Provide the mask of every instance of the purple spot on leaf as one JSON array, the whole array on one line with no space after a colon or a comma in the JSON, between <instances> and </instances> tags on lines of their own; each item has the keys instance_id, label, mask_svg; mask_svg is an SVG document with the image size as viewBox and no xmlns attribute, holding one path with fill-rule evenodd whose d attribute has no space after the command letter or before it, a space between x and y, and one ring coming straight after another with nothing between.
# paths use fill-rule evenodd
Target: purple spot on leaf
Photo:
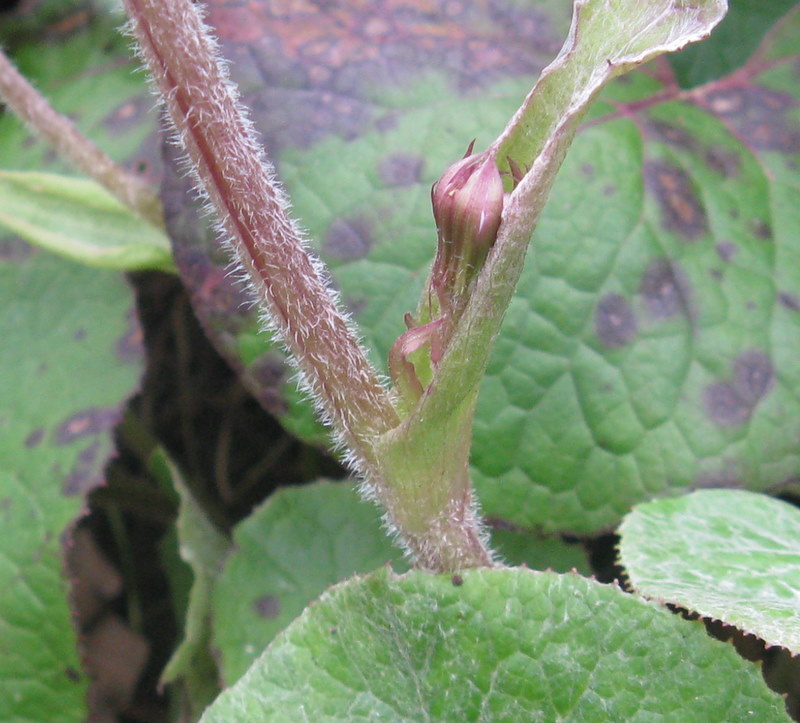
<instances>
[{"instance_id":1,"label":"purple spot on leaf","mask_svg":"<svg viewBox=\"0 0 800 723\"><path fill-rule=\"evenodd\" d=\"M101 471L98 467L98 455L100 447L99 441L96 440L80 452L73 468L62 484L62 491L65 496L72 496L86 493L101 483Z\"/></svg>"},{"instance_id":2,"label":"purple spot on leaf","mask_svg":"<svg viewBox=\"0 0 800 723\"><path fill-rule=\"evenodd\" d=\"M706 152L705 159L708 166L714 171L727 178L733 178L738 176L740 172L740 157L734 152L719 146L714 146Z\"/></svg>"},{"instance_id":3,"label":"purple spot on leaf","mask_svg":"<svg viewBox=\"0 0 800 723\"><path fill-rule=\"evenodd\" d=\"M260 617L268 619L273 619L279 615L281 611L281 605L279 600L276 596L268 595L257 598L253 603L253 607L257 615Z\"/></svg>"},{"instance_id":4,"label":"purple spot on leaf","mask_svg":"<svg viewBox=\"0 0 800 723\"><path fill-rule=\"evenodd\" d=\"M718 382L708 386L705 391L705 404L709 417L717 424L724 427L742 424L749 419L751 412L750 406L740 397L732 384L728 382Z\"/></svg>"},{"instance_id":5,"label":"purple spot on leaf","mask_svg":"<svg viewBox=\"0 0 800 723\"><path fill-rule=\"evenodd\" d=\"M681 312L689 316L689 284L684 272L673 262L667 259L658 259L648 266L641 284L640 290L646 305L651 314L657 318L669 318Z\"/></svg>"},{"instance_id":6,"label":"purple spot on leaf","mask_svg":"<svg viewBox=\"0 0 800 723\"><path fill-rule=\"evenodd\" d=\"M755 219L752 223L751 227L753 235L758 239L766 241L772 240L773 236L771 226L766 222L760 219Z\"/></svg>"},{"instance_id":7,"label":"purple spot on leaf","mask_svg":"<svg viewBox=\"0 0 800 723\"><path fill-rule=\"evenodd\" d=\"M595 331L602 345L608 348L614 348L622 346L631 341L636 334L638 328L634 314L627 300L621 295L612 293L605 296L599 301L595 313Z\"/></svg>"},{"instance_id":8,"label":"purple spot on leaf","mask_svg":"<svg viewBox=\"0 0 800 723\"><path fill-rule=\"evenodd\" d=\"M381 183L387 187L401 187L414 185L420 181L424 165L424 159L417 155L405 153L396 153L385 157L379 162L378 173Z\"/></svg>"},{"instance_id":9,"label":"purple spot on leaf","mask_svg":"<svg viewBox=\"0 0 800 723\"><path fill-rule=\"evenodd\" d=\"M332 258L342 261L351 261L365 257L374 243L370 225L364 218L357 217L349 219L337 219L332 223L324 240L324 250Z\"/></svg>"},{"instance_id":10,"label":"purple spot on leaf","mask_svg":"<svg viewBox=\"0 0 800 723\"><path fill-rule=\"evenodd\" d=\"M798 106L797 100L790 95L753 84L740 87L728 87L717 92L709 93L704 103L710 110L723 118L748 145L757 149L774 151L790 154L800 152L800 133L792 113Z\"/></svg>"},{"instance_id":11,"label":"purple spot on leaf","mask_svg":"<svg viewBox=\"0 0 800 723\"><path fill-rule=\"evenodd\" d=\"M761 350L748 350L739 355L733 364L733 380L714 383L705 388L705 405L710 418L717 424L724 427L740 425L748 421L758 403L770 390L774 381L774 372L772 364L767 355Z\"/></svg>"},{"instance_id":12,"label":"purple spot on leaf","mask_svg":"<svg viewBox=\"0 0 800 723\"><path fill-rule=\"evenodd\" d=\"M33 252L33 247L20 238L11 236L0 239L0 262L9 262L13 263L20 262L28 258Z\"/></svg>"},{"instance_id":13,"label":"purple spot on leaf","mask_svg":"<svg viewBox=\"0 0 800 723\"><path fill-rule=\"evenodd\" d=\"M715 249L720 259L726 263L730 263L738 251L738 247L735 243L728 241L721 241L715 245Z\"/></svg>"},{"instance_id":14,"label":"purple spot on leaf","mask_svg":"<svg viewBox=\"0 0 800 723\"><path fill-rule=\"evenodd\" d=\"M695 488L742 488L745 486L735 470L731 469L724 469L712 472L703 472L698 474L692 487Z\"/></svg>"},{"instance_id":15,"label":"purple spot on leaf","mask_svg":"<svg viewBox=\"0 0 800 723\"><path fill-rule=\"evenodd\" d=\"M694 137L689 134L685 129L657 120L650 120L646 126L646 130L650 136L654 137L663 142L674 147L693 152L697 150L699 144Z\"/></svg>"},{"instance_id":16,"label":"purple spot on leaf","mask_svg":"<svg viewBox=\"0 0 800 723\"><path fill-rule=\"evenodd\" d=\"M36 447L39 443L40 444L44 436L44 428L37 428L32 431L25 440L25 447L30 448Z\"/></svg>"},{"instance_id":17,"label":"purple spot on leaf","mask_svg":"<svg viewBox=\"0 0 800 723\"><path fill-rule=\"evenodd\" d=\"M790 292L782 291L778 293L778 301L782 306L791 311L800 311L800 299L797 295Z\"/></svg>"},{"instance_id":18,"label":"purple spot on leaf","mask_svg":"<svg viewBox=\"0 0 800 723\"><path fill-rule=\"evenodd\" d=\"M120 418L119 408L90 408L76 413L63 422L57 429L55 435L56 443L60 445L67 444L79 438L97 434L111 428L117 424Z\"/></svg>"},{"instance_id":19,"label":"purple spot on leaf","mask_svg":"<svg viewBox=\"0 0 800 723\"><path fill-rule=\"evenodd\" d=\"M734 364L734 386L740 397L753 406L767 393L773 382L774 373L772 364L769 358L762 350L749 350L739 355Z\"/></svg>"},{"instance_id":20,"label":"purple spot on leaf","mask_svg":"<svg viewBox=\"0 0 800 723\"><path fill-rule=\"evenodd\" d=\"M247 367L244 373L248 388L253 391L262 407L272 414L279 417L288 413L288 404L282 393L286 375L286 368L282 357L276 352L267 352L259 357Z\"/></svg>"}]
</instances>

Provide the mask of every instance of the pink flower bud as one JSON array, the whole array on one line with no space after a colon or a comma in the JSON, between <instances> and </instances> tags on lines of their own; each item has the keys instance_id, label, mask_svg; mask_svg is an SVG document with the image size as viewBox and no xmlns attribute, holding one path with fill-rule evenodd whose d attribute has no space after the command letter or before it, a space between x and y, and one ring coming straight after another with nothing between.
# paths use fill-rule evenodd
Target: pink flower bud
<instances>
[{"instance_id":1,"label":"pink flower bud","mask_svg":"<svg viewBox=\"0 0 800 723\"><path fill-rule=\"evenodd\" d=\"M454 245L457 255L470 262L476 251L480 259L475 259L480 265L496 238L501 219L504 201L503 182L493 155L486 153L468 155L448 168L432 189L433 212L442 242Z\"/></svg>"},{"instance_id":2,"label":"pink flower bud","mask_svg":"<svg viewBox=\"0 0 800 723\"><path fill-rule=\"evenodd\" d=\"M432 273L432 287L436 292L443 310L462 306L474 278L483 265L489 250L495 242L501 221L504 202L503 182L493 154L488 153L472 154L471 144L465 157L447 169L432 189L432 202L439 238L438 250Z\"/></svg>"}]
</instances>

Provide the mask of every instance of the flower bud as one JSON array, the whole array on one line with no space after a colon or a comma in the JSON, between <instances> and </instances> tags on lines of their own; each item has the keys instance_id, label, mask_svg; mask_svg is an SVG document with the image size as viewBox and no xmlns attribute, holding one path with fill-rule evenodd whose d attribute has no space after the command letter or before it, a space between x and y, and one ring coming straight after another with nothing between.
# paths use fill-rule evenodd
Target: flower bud
<instances>
[{"instance_id":1,"label":"flower bud","mask_svg":"<svg viewBox=\"0 0 800 723\"><path fill-rule=\"evenodd\" d=\"M447 297L463 295L477 272L481 268L490 248L494 244L501 221L504 199L503 182L493 154L487 153L471 154L471 145L465 157L448 168L432 189L433 211L438 230L439 242L432 280L443 307L449 306Z\"/></svg>"},{"instance_id":2,"label":"flower bud","mask_svg":"<svg viewBox=\"0 0 800 723\"><path fill-rule=\"evenodd\" d=\"M470 256L473 249L484 256L495 240L501 219L504 200L503 182L493 155L481 153L469 155L448 168L432 189L433 212L442 241L457 246L461 257Z\"/></svg>"}]
</instances>

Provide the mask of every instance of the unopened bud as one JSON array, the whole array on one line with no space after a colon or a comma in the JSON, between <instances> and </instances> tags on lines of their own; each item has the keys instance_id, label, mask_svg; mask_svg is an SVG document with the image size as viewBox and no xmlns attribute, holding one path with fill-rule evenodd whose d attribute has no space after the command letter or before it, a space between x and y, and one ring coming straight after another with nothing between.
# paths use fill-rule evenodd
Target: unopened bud
<instances>
[{"instance_id":1,"label":"unopened bud","mask_svg":"<svg viewBox=\"0 0 800 723\"><path fill-rule=\"evenodd\" d=\"M503 182L493 154L487 153L471 154L471 145L465 157L448 168L432 189L433 211L438 230L439 244L432 282L444 307L448 303L444 297L458 296L466 292L468 284L483 264L489 251L496 239L501 220L504 202Z\"/></svg>"},{"instance_id":2,"label":"unopened bud","mask_svg":"<svg viewBox=\"0 0 800 723\"><path fill-rule=\"evenodd\" d=\"M486 153L469 155L448 168L432 189L433 212L440 235L444 241L460 247L465 251L474 248L487 251L495 241L501 218L504 200L503 182L493 156Z\"/></svg>"}]
</instances>

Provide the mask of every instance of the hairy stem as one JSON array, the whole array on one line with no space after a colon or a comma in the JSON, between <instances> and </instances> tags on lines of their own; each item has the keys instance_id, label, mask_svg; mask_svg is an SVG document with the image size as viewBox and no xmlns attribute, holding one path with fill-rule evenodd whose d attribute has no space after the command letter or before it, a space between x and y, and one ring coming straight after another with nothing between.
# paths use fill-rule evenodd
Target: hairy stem
<instances>
[{"instance_id":1,"label":"hairy stem","mask_svg":"<svg viewBox=\"0 0 800 723\"><path fill-rule=\"evenodd\" d=\"M23 77L5 54L0 49L0 97L16 115L45 140L52 145L59 154L84 173L105 187L108 191L142 218L158 228L163 228L164 223L160 201L148 184L119 165L80 132L68 118L57 112L39 92Z\"/></svg>"},{"instance_id":2,"label":"hairy stem","mask_svg":"<svg viewBox=\"0 0 800 723\"><path fill-rule=\"evenodd\" d=\"M288 201L275 180L273 167L267 162L226 72L218 60L218 49L192 0L125 0L131 27L202 186L218 212L234 252L247 273L260 305L268 309L270 320L297 363L317 405L353 456L351 461L362 473L375 476L375 467L371 439L399 423L392 401L365 355L326 281L323 267L310 257L298 228L288 214Z\"/></svg>"}]
</instances>

